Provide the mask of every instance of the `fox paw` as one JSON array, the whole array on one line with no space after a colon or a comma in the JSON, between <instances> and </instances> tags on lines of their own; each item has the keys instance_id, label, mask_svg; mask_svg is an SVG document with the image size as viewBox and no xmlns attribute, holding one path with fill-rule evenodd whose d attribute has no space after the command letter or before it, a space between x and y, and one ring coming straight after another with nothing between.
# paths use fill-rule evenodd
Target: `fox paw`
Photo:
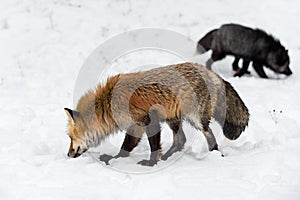
<instances>
[{"instance_id":1,"label":"fox paw","mask_svg":"<svg viewBox=\"0 0 300 200\"><path fill-rule=\"evenodd\" d=\"M250 71L243 72L238 70L234 75L234 77L240 77L244 75L245 74L251 74Z\"/></svg>"},{"instance_id":2,"label":"fox paw","mask_svg":"<svg viewBox=\"0 0 300 200\"><path fill-rule=\"evenodd\" d=\"M218 146L218 144L215 144L210 150L211 151L215 151L213 150L219 151Z\"/></svg>"},{"instance_id":3,"label":"fox paw","mask_svg":"<svg viewBox=\"0 0 300 200\"><path fill-rule=\"evenodd\" d=\"M145 166L153 166L158 163L157 162L156 160L142 160L137 163L138 164Z\"/></svg>"},{"instance_id":4,"label":"fox paw","mask_svg":"<svg viewBox=\"0 0 300 200\"><path fill-rule=\"evenodd\" d=\"M165 154L161 157L161 161L162 160L166 161L170 156L170 155Z\"/></svg>"},{"instance_id":5,"label":"fox paw","mask_svg":"<svg viewBox=\"0 0 300 200\"><path fill-rule=\"evenodd\" d=\"M185 147L182 145L175 145L171 147L166 153L161 156L161 160L162 160L166 161L169 157L173 155L174 153L182 151L182 149Z\"/></svg>"},{"instance_id":6,"label":"fox paw","mask_svg":"<svg viewBox=\"0 0 300 200\"><path fill-rule=\"evenodd\" d=\"M175 153L182 150L177 149L175 150L166 152L165 154L161 156L161 160L164 160L165 161L171 156Z\"/></svg>"},{"instance_id":7,"label":"fox paw","mask_svg":"<svg viewBox=\"0 0 300 200\"><path fill-rule=\"evenodd\" d=\"M109 161L113 158L115 158L113 156L105 154L104 154L99 157L100 161L106 162L104 163L107 165L109 165Z\"/></svg>"}]
</instances>

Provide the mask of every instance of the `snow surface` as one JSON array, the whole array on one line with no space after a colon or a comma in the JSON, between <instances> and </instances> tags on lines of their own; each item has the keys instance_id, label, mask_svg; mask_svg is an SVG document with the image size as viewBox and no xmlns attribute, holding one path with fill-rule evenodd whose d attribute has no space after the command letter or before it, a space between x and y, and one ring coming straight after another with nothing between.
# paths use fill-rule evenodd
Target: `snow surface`
<instances>
[{"instance_id":1,"label":"snow surface","mask_svg":"<svg viewBox=\"0 0 300 200\"><path fill-rule=\"evenodd\" d=\"M297 67L300 63L300 42L299 37L300 1L296 0L283 1L267 0L263 1L257 0L248 1L228 0L159 1L151 0L144 1L108 0L85 0L39 1L1 0L0 9L0 54L1 58L0 93L0 199L48 199L165 199L273 199L300 199L300 71ZM176 155L152 168L144 167L134 164L149 155L147 140L144 138L131 157L112 161L109 167L97 161L98 155L104 153L113 154L117 152L124 136L120 133L107 140L98 148L92 149L79 158L69 159L66 154L70 142L66 132L67 119L63 107L73 107L73 91L77 75L86 58L98 46L109 38L125 31L146 27L164 28L176 31L187 36L196 41L208 31L228 22L235 22L254 27L260 27L275 35L289 50L293 75L288 78L278 77L270 71L266 72L274 79L266 80L260 79L251 68L252 75L239 78L232 78L231 63L233 59L229 57L214 64L213 69L234 86L250 110L251 117L249 126L237 141L229 141L219 134L220 130L216 124L212 125L221 149L225 157L221 157L219 152L207 152L207 146L203 136L185 124L184 128L189 136L188 144L183 155L175 162ZM181 61L171 55L166 55L161 52L145 51L137 55L133 54L119 60L115 73L132 71L131 66L153 63L169 64ZM164 151L170 144L170 130L165 127L163 139ZM206 60L210 54L205 54L198 59Z\"/></svg>"}]
</instances>

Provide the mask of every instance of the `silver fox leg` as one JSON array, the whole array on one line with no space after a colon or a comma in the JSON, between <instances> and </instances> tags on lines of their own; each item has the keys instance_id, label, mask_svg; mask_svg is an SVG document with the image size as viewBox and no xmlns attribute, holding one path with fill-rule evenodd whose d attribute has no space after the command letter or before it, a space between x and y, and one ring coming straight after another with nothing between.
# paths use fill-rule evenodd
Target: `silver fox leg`
<instances>
[{"instance_id":1,"label":"silver fox leg","mask_svg":"<svg viewBox=\"0 0 300 200\"><path fill-rule=\"evenodd\" d=\"M234 77L238 76L239 77L243 76L245 73L251 74L250 73L248 70L249 64L250 64L250 60L244 59L243 60L243 65L241 69L237 70L237 71L234 75Z\"/></svg>"},{"instance_id":2,"label":"silver fox leg","mask_svg":"<svg viewBox=\"0 0 300 200\"><path fill-rule=\"evenodd\" d=\"M213 68L211 67L213 63L214 62L219 60L223 60L221 59L225 58L226 55L221 52L220 52L213 50L211 57L206 63L206 67L210 70Z\"/></svg>"},{"instance_id":3,"label":"silver fox leg","mask_svg":"<svg viewBox=\"0 0 300 200\"><path fill-rule=\"evenodd\" d=\"M214 62L211 58L207 60L206 65L207 69L211 70L212 69L212 65Z\"/></svg>"},{"instance_id":4,"label":"silver fox leg","mask_svg":"<svg viewBox=\"0 0 300 200\"><path fill-rule=\"evenodd\" d=\"M268 77L265 72L263 68L263 65L259 63L253 62L253 66L258 75L262 78L268 78Z\"/></svg>"},{"instance_id":5,"label":"silver fox leg","mask_svg":"<svg viewBox=\"0 0 300 200\"><path fill-rule=\"evenodd\" d=\"M239 69L239 64L238 66L240 58L239 57L235 57L235 59L233 63L232 62L232 67L234 71L238 71Z\"/></svg>"}]
</instances>

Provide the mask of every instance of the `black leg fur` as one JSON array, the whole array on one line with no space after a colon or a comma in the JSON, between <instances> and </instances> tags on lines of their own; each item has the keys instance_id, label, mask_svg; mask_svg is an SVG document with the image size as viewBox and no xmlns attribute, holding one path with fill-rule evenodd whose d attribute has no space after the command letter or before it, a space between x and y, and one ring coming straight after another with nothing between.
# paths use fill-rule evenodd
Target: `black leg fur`
<instances>
[{"instance_id":1,"label":"black leg fur","mask_svg":"<svg viewBox=\"0 0 300 200\"><path fill-rule=\"evenodd\" d=\"M258 75L262 78L268 78L263 68L263 65L258 63L253 62L253 66Z\"/></svg>"},{"instance_id":2,"label":"black leg fur","mask_svg":"<svg viewBox=\"0 0 300 200\"><path fill-rule=\"evenodd\" d=\"M232 67L234 71L238 71L239 69L239 64L238 66L240 58L239 57L235 57L235 59L232 65Z\"/></svg>"},{"instance_id":3,"label":"black leg fur","mask_svg":"<svg viewBox=\"0 0 300 200\"><path fill-rule=\"evenodd\" d=\"M214 62L222 59L225 58L226 55L222 53L215 51L214 50L211 56L211 60L210 58L206 63L206 67L211 70L211 67L213 63Z\"/></svg>"},{"instance_id":4,"label":"black leg fur","mask_svg":"<svg viewBox=\"0 0 300 200\"><path fill-rule=\"evenodd\" d=\"M102 161L109 165L109 161L112 159L116 159L122 157L128 157L131 151L137 146L141 139L142 135L144 131L143 129L137 126L132 126L127 130L124 141L119 152L116 156L112 156L107 154L104 154L99 157L100 161Z\"/></svg>"},{"instance_id":5,"label":"black leg fur","mask_svg":"<svg viewBox=\"0 0 300 200\"><path fill-rule=\"evenodd\" d=\"M182 124L180 120L179 119L177 120L173 120L167 121L168 124L171 129L172 129L173 133L173 143L169 150L161 157L162 160L166 160L173 154L178 151L180 151L183 149L184 145L186 142L186 138L182 128Z\"/></svg>"},{"instance_id":6,"label":"black leg fur","mask_svg":"<svg viewBox=\"0 0 300 200\"><path fill-rule=\"evenodd\" d=\"M161 147L160 140L161 130L159 118L156 111L150 111L146 125L145 129L148 139L150 145L151 151L150 159L148 160L143 160L137 163L146 166L152 166L156 164L159 159L161 151Z\"/></svg>"},{"instance_id":7,"label":"black leg fur","mask_svg":"<svg viewBox=\"0 0 300 200\"><path fill-rule=\"evenodd\" d=\"M211 117L206 113L203 113L203 115L201 119L203 120L201 120L202 126L202 130L201 130L203 133L207 141L208 145L209 151L218 150L218 145L214 136L212 132L212 131L209 126L210 120Z\"/></svg>"}]
</instances>

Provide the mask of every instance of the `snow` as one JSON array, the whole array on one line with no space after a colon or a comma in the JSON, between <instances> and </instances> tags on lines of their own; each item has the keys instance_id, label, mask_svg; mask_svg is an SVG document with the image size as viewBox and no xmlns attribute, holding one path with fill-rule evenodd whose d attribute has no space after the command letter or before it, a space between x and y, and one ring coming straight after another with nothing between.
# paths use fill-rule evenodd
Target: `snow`
<instances>
[{"instance_id":1,"label":"snow","mask_svg":"<svg viewBox=\"0 0 300 200\"><path fill-rule=\"evenodd\" d=\"M1 57L0 94L0 199L73 199L216 199L270 199L274 200L287 199L295 200L300 198L300 107L300 71L297 67L300 63L300 45L298 20L300 16L300 2L296 0L285 1L257 0L250 1L226 0L162 1L88 0L36 1L2 0L0 6L0 53ZM97 161L98 156L103 153L116 154L125 136L121 133L113 136L104 142L99 148L91 149L81 157L70 160L66 155L70 140L66 133L67 118L63 110L64 106L73 108L73 91L78 73L87 57L101 44L108 39L125 31L146 27L164 28L178 32L196 41L210 30L228 22L240 23L253 27L260 27L277 37L289 50L293 75L287 78L275 75L270 71L266 72L273 78L269 80L260 79L251 67L251 75L240 78L233 78L231 68L233 58L229 57L213 65L213 70L231 83L238 92L250 110L251 116L249 126L237 141L228 141L220 133L220 129L215 122L212 126L224 157L218 152L207 152L207 147L203 135L184 123L184 129L188 136L188 141L183 154L178 153L166 161L162 161L152 168L136 165L137 161L147 158L149 151L146 137L134 151L132 157L113 160L110 167ZM159 63L164 64L180 62L180 59L162 52L146 50L125 56L114 63L117 67L113 73L131 71L142 65ZM170 144L171 133L168 127L164 126L163 147L164 152ZM209 53L199 57L199 62L205 61L209 57Z\"/></svg>"}]
</instances>

